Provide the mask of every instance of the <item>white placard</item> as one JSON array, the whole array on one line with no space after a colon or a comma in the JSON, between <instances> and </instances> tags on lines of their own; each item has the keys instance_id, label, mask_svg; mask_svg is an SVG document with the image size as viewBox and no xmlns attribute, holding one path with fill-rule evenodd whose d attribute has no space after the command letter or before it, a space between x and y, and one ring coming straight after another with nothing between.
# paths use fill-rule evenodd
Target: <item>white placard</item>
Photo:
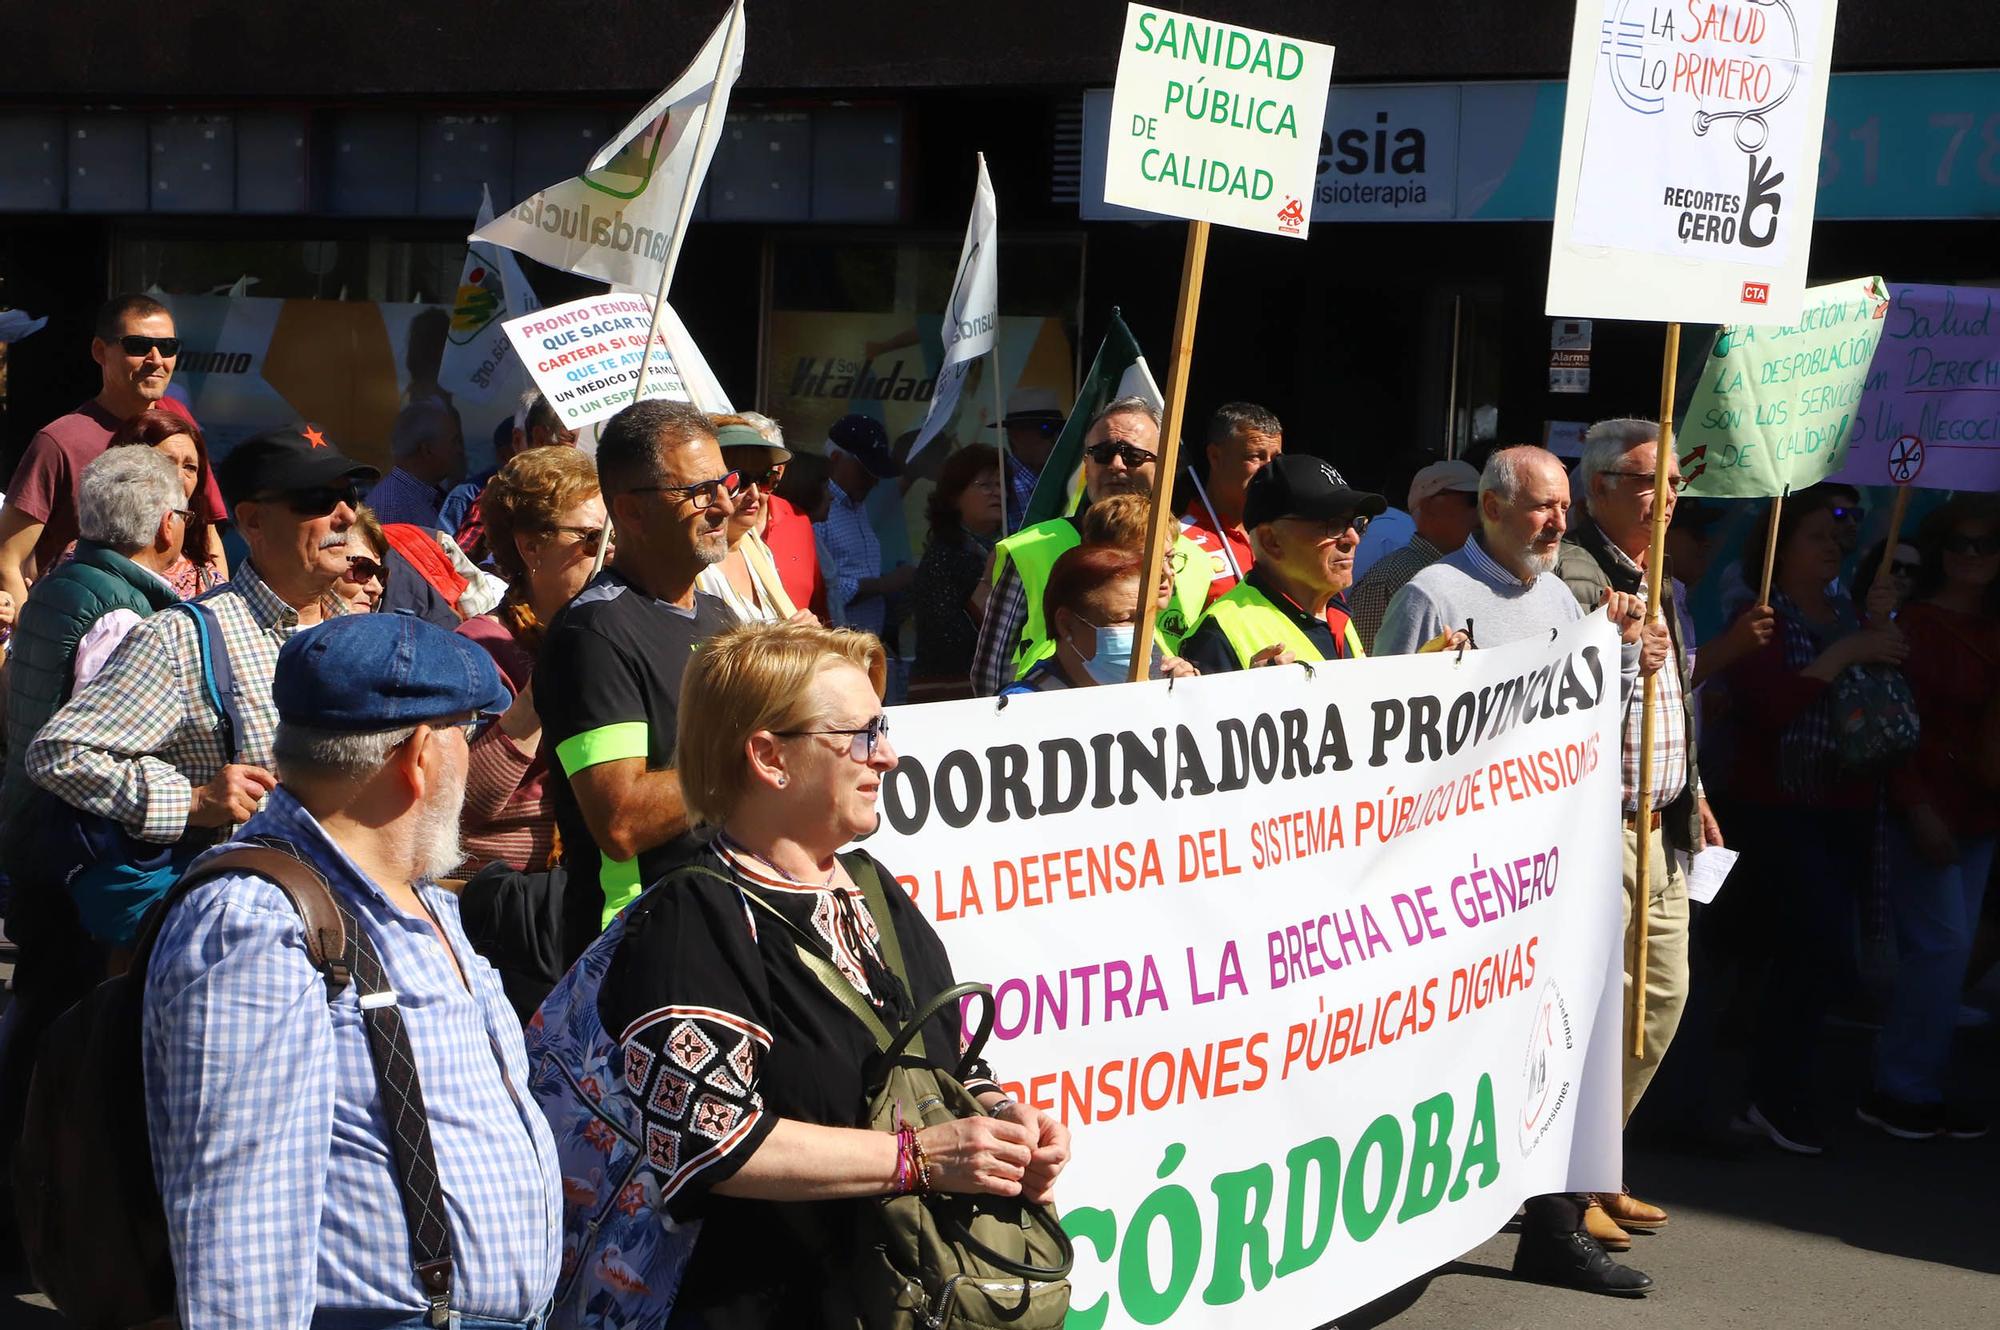
<instances>
[{"instance_id":1,"label":"white placard","mask_svg":"<svg viewBox=\"0 0 2000 1330\"><path fill-rule=\"evenodd\" d=\"M519 358L566 426L574 429L610 416L634 402L634 389L652 321L652 302L644 295L615 293L585 298L523 316L502 325ZM672 353L664 320L652 344L652 359L643 383L643 399L693 400Z\"/></svg>"},{"instance_id":2,"label":"white placard","mask_svg":"<svg viewBox=\"0 0 2000 1330\"><path fill-rule=\"evenodd\" d=\"M997 990L997 1026L985 1054L1010 1091L1066 1118L1075 1150L1057 1197L1077 1254L1070 1325L1306 1330L1383 1294L1487 1240L1531 1194L1616 1187L1621 1167L1619 652L1601 614L1556 636L1477 652L1256 670L1177 683L1155 682L895 709L891 719L899 764L882 783L883 826L866 844L934 924L958 976Z\"/></svg>"},{"instance_id":3,"label":"white placard","mask_svg":"<svg viewBox=\"0 0 2000 1330\"><path fill-rule=\"evenodd\" d=\"M1709 323L1790 322L1803 308L1836 0L1579 0L1571 57L1547 305L1548 314Z\"/></svg>"},{"instance_id":4,"label":"white placard","mask_svg":"<svg viewBox=\"0 0 2000 1330\"><path fill-rule=\"evenodd\" d=\"M1334 47L1134 4L1128 8L1111 111L1103 197L1107 203L1303 239L1309 227Z\"/></svg>"}]
</instances>

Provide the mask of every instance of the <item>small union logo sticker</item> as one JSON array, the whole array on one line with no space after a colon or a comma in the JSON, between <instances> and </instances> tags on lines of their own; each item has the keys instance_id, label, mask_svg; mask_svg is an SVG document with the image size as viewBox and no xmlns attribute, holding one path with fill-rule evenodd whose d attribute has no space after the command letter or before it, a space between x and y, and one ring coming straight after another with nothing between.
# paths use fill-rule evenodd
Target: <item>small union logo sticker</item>
<instances>
[{"instance_id":1,"label":"small union logo sticker","mask_svg":"<svg viewBox=\"0 0 2000 1330\"><path fill-rule=\"evenodd\" d=\"M1294 197L1288 197L1285 206L1278 211L1277 217L1281 230L1296 233L1303 227L1305 219L1304 210L1300 200Z\"/></svg>"},{"instance_id":2,"label":"small union logo sticker","mask_svg":"<svg viewBox=\"0 0 2000 1330\"><path fill-rule=\"evenodd\" d=\"M1744 282L1742 289L1741 303L1760 305L1767 305L1769 297L1769 284L1764 282Z\"/></svg>"}]
</instances>

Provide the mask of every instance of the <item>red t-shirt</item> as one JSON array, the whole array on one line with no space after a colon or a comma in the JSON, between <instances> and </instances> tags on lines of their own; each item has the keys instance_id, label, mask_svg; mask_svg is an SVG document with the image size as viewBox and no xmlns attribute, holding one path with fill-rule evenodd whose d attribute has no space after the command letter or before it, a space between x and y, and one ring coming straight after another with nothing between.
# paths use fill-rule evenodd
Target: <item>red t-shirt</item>
<instances>
[{"instance_id":1,"label":"red t-shirt","mask_svg":"<svg viewBox=\"0 0 2000 1330\"><path fill-rule=\"evenodd\" d=\"M93 399L53 421L31 439L6 493L6 504L44 526L33 552L37 575L47 571L78 536L76 496L82 470L105 451L122 421ZM226 509L211 467L204 489L195 496L194 504L212 526L226 521ZM177 402L160 406L193 421L186 409Z\"/></svg>"},{"instance_id":2,"label":"red t-shirt","mask_svg":"<svg viewBox=\"0 0 2000 1330\"><path fill-rule=\"evenodd\" d=\"M786 594L795 606L809 609L823 621L828 618L825 584L818 564L813 525L809 516L784 499L773 495L766 498L770 514L762 537L771 553Z\"/></svg>"},{"instance_id":3,"label":"red t-shirt","mask_svg":"<svg viewBox=\"0 0 2000 1330\"><path fill-rule=\"evenodd\" d=\"M1222 532L1213 524L1205 507L1198 503L1182 519L1181 532L1210 555L1212 579L1207 598L1210 604L1233 588L1238 580L1238 572L1246 573L1254 566L1255 556L1247 533L1240 525ZM1235 570L1230 565L1230 555L1235 559Z\"/></svg>"}]
</instances>

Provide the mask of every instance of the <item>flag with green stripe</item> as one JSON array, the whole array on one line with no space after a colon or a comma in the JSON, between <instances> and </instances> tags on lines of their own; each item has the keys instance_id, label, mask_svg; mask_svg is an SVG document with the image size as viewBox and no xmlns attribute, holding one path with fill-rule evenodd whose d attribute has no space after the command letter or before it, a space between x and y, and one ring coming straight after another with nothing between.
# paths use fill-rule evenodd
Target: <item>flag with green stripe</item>
<instances>
[{"instance_id":1,"label":"flag with green stripe","mask_svg":"<svg viewBox=\"0 0 2000 1330\"><path fill-rule=\"evenodd\" d=\"M1083 491L1084 438L1092 418L1108 403L1124 396L1141 396L1160 409L1165 403L1134 338L1114 307L1109 327L1091 366L1079 388L1073 408L1039 478L1022 525L1028 525L1073 513L1081 502Z\"/></svg>"}]
</instances>

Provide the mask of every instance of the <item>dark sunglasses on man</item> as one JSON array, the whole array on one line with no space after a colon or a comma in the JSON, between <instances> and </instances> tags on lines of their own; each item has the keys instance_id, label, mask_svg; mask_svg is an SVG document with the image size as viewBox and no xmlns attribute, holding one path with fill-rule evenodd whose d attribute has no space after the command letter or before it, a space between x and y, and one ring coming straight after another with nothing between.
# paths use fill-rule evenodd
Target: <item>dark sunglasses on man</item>
<instances>
[{"instance_id":1,"label":"dark sunglasses on man","mask_svg":"<svg viewBox=\"0 0 2000 1330\"><path fill-rule=\"evenodd\" d=\"M176 358L181 345L180 339L174 336L156 337L133 334L127 334L116 339L126 355L136 358L143 358L156 348L164 359Z\"/></svg>"},{"instance_id":2,"label":"dark sunglasses on man","mask_svg":"<svg viewBox=\"0 0 2000 1330\"><path fill-rule=\"evenodd\" d=\"M1099 466L1108 466L1114 458L1122 458L1125 466L1129 471L1157 461L1156 453L1130 445L1113 441L1106 441L1089 447L1085 450L1088 457Z\"/></svg>"},{"instance_id":3,"label":"dark sunglasses on man","mask_svg":"<svg viewBox=\"0 0 2000 1330\"><path fill-rule=\"evenodd\" d=\"M258 497L256 502L284 502L296 516L311 518L327 516L343 503L352 509L361 506L365 490L359 485L351 482L343 486L314 487Z\"/></svg>"},{"instance_id":4,"label":"dark sunglasses on man","mask_svg":"<svg viewBox=\"0 0 2000 1330\"><path fill-rule=\"evenodd\" d=\"M1851 522L1859 525L1865 518L1865 509L1852 505L1832 506L1829 510L1832 519L1837 522Z\"/></svg>"}]
</instances>

